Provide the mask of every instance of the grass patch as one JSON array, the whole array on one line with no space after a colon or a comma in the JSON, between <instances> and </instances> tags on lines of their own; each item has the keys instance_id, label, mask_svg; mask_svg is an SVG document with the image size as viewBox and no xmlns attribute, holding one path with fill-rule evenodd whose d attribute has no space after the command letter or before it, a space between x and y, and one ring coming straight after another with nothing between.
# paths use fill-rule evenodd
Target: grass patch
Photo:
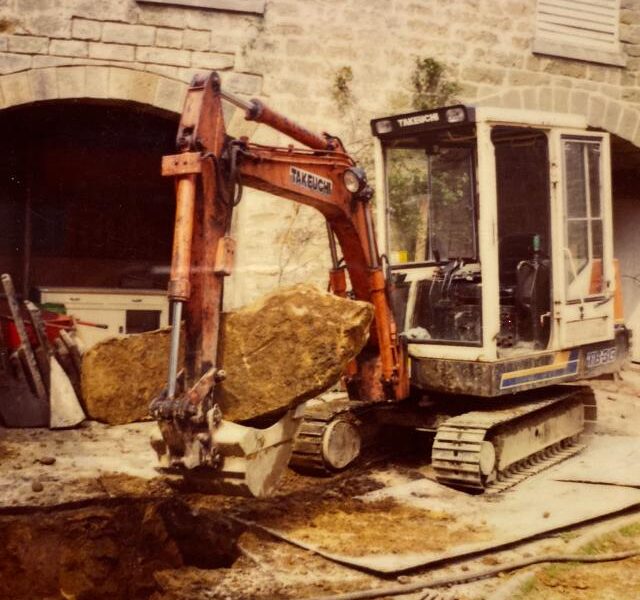
<instances>
[{"instance_id":1,"label":"grass patch","mask_svg":"<svg viewBox=\"0 0 640 600\"><path fill-rule=\"evenodd\" d=\"M570 563L553 563L543 568L524 582L515 593L512 600L525 600L531 597L539 598L544 597L545 591L564 585L573 577L573 570L581 567L583 563L574 562ZM623 526L612 532L603 535L585 544L578 549L577 553L589 556L619 552L632 549L638 546L637 540L640 536L640 521ZM572 532L559 535L562 539L566 535L570 539L576 535Z\"/></svg>"},{"instance_id":2,"label":"grass patch","mask_svg":"<svg viewBox=\"0 0 640 600\"><path fill-rule=\"evenodd\" d=\"M640 522L636 522L622 527L619 531L622 536L627 537L633 537L640 536Z\"/></svg>"}]
</instances>

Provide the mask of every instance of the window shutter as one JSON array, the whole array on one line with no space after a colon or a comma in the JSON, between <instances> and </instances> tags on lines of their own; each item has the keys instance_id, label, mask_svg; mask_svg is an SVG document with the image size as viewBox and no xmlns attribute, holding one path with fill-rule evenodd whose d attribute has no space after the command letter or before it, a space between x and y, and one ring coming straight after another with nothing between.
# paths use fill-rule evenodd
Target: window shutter
<instances>
[{"instance_id":1,"label":"window shutter","mask_svg":"<svg viewBox=\"0 0 640 600\"><path fill-rule=\"evenodd\" d=\"M598 55L590 55L589 51L601 52L604 57L620 57L619 34L619 0L538 0L536 18L536 37L534 47L535 51L596 62L601 62ZM547 47L556 49L551 52L544 51ZM610 59L603 62L612 62Z\"/></svg>"}]
</instances>

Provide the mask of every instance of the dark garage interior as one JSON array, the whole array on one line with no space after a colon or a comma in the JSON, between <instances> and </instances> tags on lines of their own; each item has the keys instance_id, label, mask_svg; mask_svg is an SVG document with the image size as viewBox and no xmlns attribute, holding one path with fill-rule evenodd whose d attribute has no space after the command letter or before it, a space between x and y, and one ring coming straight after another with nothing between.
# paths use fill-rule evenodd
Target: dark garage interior
<instances>
[{"instance_id":1,"label":"dark garage interior","mask_svg":"<svg viewBox=\"0 0 640 600\"><path fill-rule=\"evenodd\" d=\"M173 152L177 118L135 105L120 103L91 104L65 101L21 107L0 112L0 152L3 158L0 167L0 271L12 274L17 292L28 293L41 286L69 286L113 288L165 288L170 257L174 209L173 183L160 175L161 155Z\"/></svg>"}]
</instances>

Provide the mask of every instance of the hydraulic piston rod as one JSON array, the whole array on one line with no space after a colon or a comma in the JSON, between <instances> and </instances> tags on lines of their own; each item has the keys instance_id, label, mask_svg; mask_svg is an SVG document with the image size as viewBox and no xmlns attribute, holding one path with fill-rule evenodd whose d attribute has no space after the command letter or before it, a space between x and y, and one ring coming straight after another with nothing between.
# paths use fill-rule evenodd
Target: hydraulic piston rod
<instances>
[{"instance_id":1,"label":"hydraulic piston rod","mask_svg":"<svg viewBox=\"0 0 640 600\"><path fill-rule=\"evenodd\" d=\"M245 119L267 125L277 130L294 139L304 145L317 150L336 150L338 145L335 139L328 136L320 136L291 120L279 113L271 109L259 100L253 99L248 102L229 92L222 90L220 92L221 97L245 111Z\"/></svg>"},{"instance_id":2,"label":"hydraulic piston rod","mask_svg":"<svg viewBox=\"0 0 640 600\"><path fill-rule=\"evenodd\" d=\"M191 174L179 177L177 181L176 202L176 215L175 220L171 274L168 291L169 298L173 302L172 315L172 326L170 346L169 368L167 386L168 398L172 400L175 397L183 303L189 299L190 291L189 275L191 259L191 247L192 243L195 199L195 176Z\"/></svg>"}]
</instances>

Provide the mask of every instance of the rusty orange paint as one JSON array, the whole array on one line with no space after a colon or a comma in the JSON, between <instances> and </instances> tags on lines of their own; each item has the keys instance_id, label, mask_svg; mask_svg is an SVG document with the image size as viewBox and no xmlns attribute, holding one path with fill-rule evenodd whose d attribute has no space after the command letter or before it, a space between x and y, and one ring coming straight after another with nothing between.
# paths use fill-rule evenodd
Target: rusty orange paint
<instances>
[{"instance_id":1,"label":"rusty orange paint","mask_svg":"<svg viewBox=\"0 0 640 600\"><path fill-rule=\"evenodd\" d=\"M176 210L174 226L174 233L171 272L169 287L169 296L171 300L188 301L190 294L190 286L191 252L193 229L195 197L195 175L184 175L177 178L176 187Z\"/></svg>"},{"instance_id":2,"label":"rusty orange paint","mask_svg":"<svg viewBox=\"0 0 640 600\"><path fill-rule=\"evenodd\" d=\"M377 401L402 399L408 395L409 385L403 348L398 339L395 322L389 305L384 274L379 267L371 268L381 263L374 244L368 242L367 224L370 208L368 202L356 200L343 184L343 172L356 164L333 137L317 135L262 105L253 118L280 131L313 149L281 148L245 143L237 170L243 185L271 193L281 198L313 207L326 218L340 245L354 296L374 305L374 317L367 346L346 371L358 399ZM224 240L231 220L232 210L217 193L218 182L214 166L221 158L226 135L218 79L214 73L205 79L197 77L188 90L178 135L178 147L184 159L165 159L165 171L177 175L177 204L172 275L174 298L185 298L190 283L191 291L187 308L187 345L186 360L187 384L192 383L212 366L216 366L224 275L230 273L232 252ZM345 269L335 269L330 274L331 289L338 295L346 295ZM199 174L185 171L195 163L192 153L200 152Z\"/></svg>"},{"instance_id":3,"label":"rusty orange paint","mask_svg":"<svg viewBox=\"0 0 640 600\"><path fill-rule=\"evenodd\" d=\"M614 258L615 293L614 291L614 321L618 324L624 324L624 315L623 304L622 287L621 274L619 260Z\"/></svg>"}]
</instances>

